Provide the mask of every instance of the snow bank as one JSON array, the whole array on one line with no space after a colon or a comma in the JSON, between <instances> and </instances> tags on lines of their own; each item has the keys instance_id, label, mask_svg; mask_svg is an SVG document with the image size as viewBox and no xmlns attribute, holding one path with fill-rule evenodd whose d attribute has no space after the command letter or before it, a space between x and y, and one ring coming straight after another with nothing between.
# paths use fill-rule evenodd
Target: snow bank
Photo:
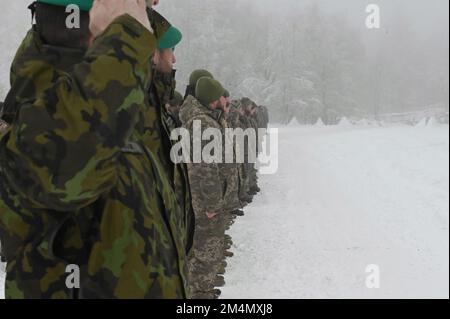
<instances>
[{"instance_id":1,"label":"snow bank","mask_svg":"<svg viewBox=\"0 0 450 319\"><path fill-rule=\"evenodd\" d=\"M289 123L287 126L291 128L295 127L299 127L300 125L300 124L295 116Z\"/></svg>"},{"instance_id":2,"label":"snow bank","mask_svg":"<svg viewBox=\"0 0 450 319\"><path fill-rule=\"evenodd\" d=\"M356 125L361 126L368 126L370 125L368 121L366 120L368 119L362 119L356 123L358 124Z\"/></svg>"},{"instance_id":3,"label":"snow bank","mask_svg":"<svg viewBox=\"0 0 450 319\"><path fill-rule=\"evenodd\" d=\"M342 127L350 127L354 125L349 121L347 117L343 117L340 121L338 125Z\"/></svg>"},{"instance_id":4,"label":"snow bank","mask_svg":"<svg viewBox=\"0 0 450 319\"><path fill-rule=\"evenodd\" d=\"M323 121L322 118L319 118L315 125L315 126L320 127L326 126L325 125Z\"/></svg>"},{"instance_id":5,"label":"snow bank","mask_svg":"<svg viewBox=\"0 0 450 319\"><path fill-rule=\"evenodd\" d=\"M426 117L419 121L415 126L418 127L434 127L443 125L435 118L437 117Z\"/></svg>"},{"instance_id":6,"label":"snow bank","mask_svg":"<svg viewBox=\"0 0 450 319\"><path fill-rule=\"evenodd\" d=\"M419 121L416 125L416 127L426 127L427 125L427 118L423 118L423 119Z\"/></svg>"},{"instance_id":7,"label":"snow bank","mask_svg":"<svg viewBox=\"0 0 450 319\"><path fill-rule=\"evenodd\" d=\"M428 121L427 126L439 126L440 124L438 120L434 117L431 117Z\"/></svg>"}]
</instances>

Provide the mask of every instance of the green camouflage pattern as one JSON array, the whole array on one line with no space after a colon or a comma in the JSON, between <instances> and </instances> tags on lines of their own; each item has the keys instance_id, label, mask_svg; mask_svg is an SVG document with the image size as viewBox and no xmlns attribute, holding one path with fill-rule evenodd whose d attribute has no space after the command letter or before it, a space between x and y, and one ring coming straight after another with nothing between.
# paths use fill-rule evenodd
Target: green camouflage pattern
<instances>
[{"instance_id":1,"label":"green camouflage pattern","mask_svg":"<svg viewBox=\"0 0 450 319\"><path fill-rule=\"evenodd\" d=\"M65 286L66 274L65 269L68 264L78 264L81 271L81 289L75 293L82 298L187 298L185 242L183 238L184 214L178 207L177 198L160 162L147 148L143 138L152 127L145 127L147 112L150 108L146 96L151 79L150 60L156 46L155 37L130 16L126 15L115 20L85 54L43 45L34 31L29 32L16 55L11 72L12 88L16 95L10 126L0 139L0 239L7 262L6 298L74 298L74 292Z\"/></svg>"},{"instance_id":2,"label":"green camouflage pattern","mask_svg":"<svg viewBox=\"0 0 450 319\"><path fill-rule=\"evenodd\" d=\"M147 8L147 15L154 31L154 34L158 42L160 42L166 32L170 29L172 25L171 24L168 20L157 11L152 8L148 7Z\"/></svg>"},{"instance_id":3,"label":"green camouflage pattern","mask_svg":"<svg viewBox=\"0 0 450 319\"><path fill-rule=\"evenodd\" d=\"M149 98L151 107L156 113L156 119L153 115L151 118L155 118L155 123L154 127L158 127L159 132L153 132L153 136L149 135L147 137L149 149L159 156L159 160L164 164L164 171L172 183L176 193L179 205L184 213L184 227L182 232L186 245L187 253L192 246L195 226L195 217L192 203L188 172L187 167L185 163L173 163L170 157L170 151L174 144L178 142L170 139L171 132L178 128L178 120L171 115L167 110L166 106L174 94L176 85L175 78L175 70L170 74L163 74L155 70L149 93Z\"/></svg>"}]
</instances>

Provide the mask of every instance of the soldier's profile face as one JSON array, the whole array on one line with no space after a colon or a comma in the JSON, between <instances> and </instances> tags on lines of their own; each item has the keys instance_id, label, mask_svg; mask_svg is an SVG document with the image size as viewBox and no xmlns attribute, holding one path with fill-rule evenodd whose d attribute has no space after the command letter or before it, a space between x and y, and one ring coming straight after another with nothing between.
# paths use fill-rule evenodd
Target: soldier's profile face
<instances>
[{"instance_id":1,"label":"soldier's profile face","mask_svg":"<svg viewBox=\"0 0 450 319\"><path fill-rule=\"evenodd\" d=\"M176 62L176 60L173 49L163 49L161 50L156 50L155 55L154 53L153 61L155 65L157 71L164 73L168 73L172 72L173 68L173 66Z\"/></svg>"},{"instance_id":2,"label":"soldier's profile face","mask_svg":"<svg viewBox=\"0 0 450 319\"><path fill-rule=\"evenodd\" d=\"M222 108L226 113L227 110L227 100L226 98L222 96L220 99L220 104Z\"/></svg>"}]
</instances>

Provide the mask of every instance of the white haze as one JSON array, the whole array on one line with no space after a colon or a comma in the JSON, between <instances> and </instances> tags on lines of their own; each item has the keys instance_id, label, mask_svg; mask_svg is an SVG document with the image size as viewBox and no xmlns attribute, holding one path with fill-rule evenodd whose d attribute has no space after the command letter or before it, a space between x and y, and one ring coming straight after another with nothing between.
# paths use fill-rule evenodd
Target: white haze
<instances>
[{"instance_id":1,"label":"white haze","mask_svg":"<svg viewBox=\"0 0 450 319\"><path fill-rule=\"evenodd\" d=\"M184 33L184 40L177 48L178 90L183 93L190 72L196 68L208 68L230 90L235 97L248 96L260 104L266 104L271 110L273 120L277 122L288 122L294 115L303 123L315 122L319 116L331 124L343 115L361 117L393 112L404 112L438 107L448 110L449 100L449 83L448 0L384 0L372 1L350 0L341 1L325 0L162 0L157 9L167 16ZM30 24L30 16L26 9L28 0L17 0L13 2L0 1L0 9L3 15L0 42L1 51L0 66L0 98L4 97L8 89L9 65L17 47ZM381 9L381 30L370 30L365 27L366 7L370 3L378 3Z\"/></svg>"}]
</instances>

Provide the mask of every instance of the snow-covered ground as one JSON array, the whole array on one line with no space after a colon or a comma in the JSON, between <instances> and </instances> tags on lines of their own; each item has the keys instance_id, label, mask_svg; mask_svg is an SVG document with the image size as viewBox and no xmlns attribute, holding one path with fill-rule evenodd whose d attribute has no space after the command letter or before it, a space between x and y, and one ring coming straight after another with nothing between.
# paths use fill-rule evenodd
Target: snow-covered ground
<instances>
[{"instance_id":1,"label":"snow-covered ground","mask_svg":"<svg viewBox=\"0 0 450 319\"><path fill-rule=\"evenodd\" d=\"M234 257L229 260L222 298L382 298L449 297L449 126L415 127L360 127L347 124L336 127L289 127L280 129L279 169L278 174L260 177L262 193L230 231L234 241ZM380 289L366 288L367 265L377 265L379 269Z\"/></svg>"},{"instance_id":2,"label":"snow-covered ground","mask_svg":"<svg viewBox=\"0 0 450 319\"><path fill-rule=\"evenodd\" d=\"M409 127L384 127L354 126L348 123L333 127L286 127L280 129L279 171L274 175L260 176L262 192L230 231L234 241L234 257L229 259L223 298L382 298L449 297L449 126ZM367 265L378 265L380 273L380 289L366 288Z\"/></svg>"}]
</instances>

